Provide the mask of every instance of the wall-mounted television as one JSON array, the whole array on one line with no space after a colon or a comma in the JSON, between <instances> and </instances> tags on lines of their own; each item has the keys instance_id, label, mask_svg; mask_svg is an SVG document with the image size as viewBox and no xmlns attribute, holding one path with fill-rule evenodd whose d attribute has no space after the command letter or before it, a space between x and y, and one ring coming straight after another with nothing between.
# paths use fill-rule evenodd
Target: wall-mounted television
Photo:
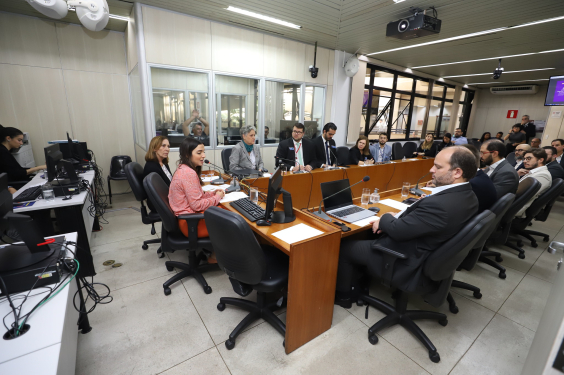
<instances>
[{"instance_id":1,"label":"wall-mounted television","mask_svg":"<svg viewBox=\"0 0 564 375\"><path fill-rule=\"evenodd\" d=\"M550 77L546 96L545 101L545 106L564 106L564 76L554 76Z\"/></svg>"}]
</instances>

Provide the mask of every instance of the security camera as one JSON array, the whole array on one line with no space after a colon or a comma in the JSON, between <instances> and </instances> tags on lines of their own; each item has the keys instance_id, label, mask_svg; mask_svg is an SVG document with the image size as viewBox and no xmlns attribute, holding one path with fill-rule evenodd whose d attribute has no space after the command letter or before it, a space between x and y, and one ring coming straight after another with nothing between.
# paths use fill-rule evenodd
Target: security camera
<instances>
[{"instance_id":1,"label":"security camera","mask_svg":"<svg viewBox=\"0 0 564 375\"><path fill-rule=\"evenodd\" d=\"M315 67L314 65L310 65L309 68L309 72L311 73L311 77L313 78L317 78L319 68Z\"/></svg>"},{"instance_id":2,"label":"security camera","mask_svg":"<svg viewBox=\"0 0 564 375\"><path fill-rule=\"evenodd\" d=\"M505 68L501 67L501 59L499 59L499 63L497 68L494 70L493 75L493 79L499 79L501 76Z\"/></svg>"}]
</instances>

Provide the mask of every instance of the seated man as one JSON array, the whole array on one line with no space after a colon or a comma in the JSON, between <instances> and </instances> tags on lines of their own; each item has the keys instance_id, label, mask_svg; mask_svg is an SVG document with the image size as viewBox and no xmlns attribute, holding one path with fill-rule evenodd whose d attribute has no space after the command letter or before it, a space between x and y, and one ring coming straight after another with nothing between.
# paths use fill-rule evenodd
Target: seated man
<instances>
[{"instance_id":1,"label":"seated man","mask_svg":"<svg viewBox=\"0 0 564 375\"><path fill-rule=\"evenodd\" d=\"M210 141L209 136L204 133L203 131L202 124L198 123L195 123L192 128L192 132L189 136L198 140L204 144L204 146L208 146L210 145Z\"/></svg>"},{"instance_id":2,"label":"seated man","mask_svg":"<svg viewBox=\"0 0 564 375\"><path fill-rule=\"evenodd\" d=\"M276 154L276 166L281 164L289 166L293 172L302 171L310 171L316 167L315 150L310 140L303 138L305 133L305 126L300 123L296 123L293 128L291 135L291 137L279 143Z\"/></svg>"},{"instance_id":3,"label":"seated man","mask_svg":"<svg viewBox=\"0 0 564 375\"><path fill-rule=\"evenodd\" d=\"M508 193L516 193L518 186L519 178L515 169L505 160L506 150L505 146L501 141L495 140L491 140L483 143L480 150L481 160L487 167L484 171L490 178L494 184L497 192L497 200Z\"/></svg>"},{"instance_id":4,"label":"seated man","mask_svg":"<svg viewBox=\"0 0 564 375\"><path fill-rule=\"evenodd\" d=\"M456 145L468 144L467 138L463 136L463 133L461 128L456 128L455 131L454 136L452 140L452 142Z\"/></svg>"},{"instance_id":5,"label":"seated man","mask_svg":"<svg viewBox=\"0 0 564 375\"><path fill-rule=\"evenodd\" d=\"M537 198L545 191L551 187L552 181L552 177L545 164L544 164L547 159L547 155L544 149L533 149L525 153L524 160L525 168L519 171L520 179L520 183L527 178L536 178L541 184L541 188L530 201L526 203L516 215L517 217L524 216L526 210L533 202Z\"/></svg>"},{"instance_id":6,"label":"seated man","mask_svg":"<svg viewBox=\"0 0 564 375\"><path fill-rule=\"evenodd\" d=\"M475 146L470 144L466 144L461 146L470 150L476 159L477 167L477 175L469 181L473 191L475 193L479 203L479 208L478 213L490 208L497 200L497 193L493 183L486 173L479 169L480 165L480 156L479 152Z\"/></svg>"},{"instance_id":7,"label":"seated man","mask_svg":"<svg viewBox=\"0 0 564 375\"><path fill-rule=\"evenodd\" d=\"M468 181L476 175L476 159L470 151L462 147L454 146L441 151L434 160L434 165L430 171L433 173L433 184L437 187L434 193L413 204L397 218L391 214L385 214L374 222L372 228L373 233L384 234L375 240L345 241L341 246L338 269L336 303L346 308L351 307L351 301L354 297L352 287L361 268L366 266L372 275L382 274L382 255L370 249L374 243L410 256L405 260L398 260L397 263L403 263L402 271L393 273L394 283L403 284L407 292L418 290L418 285L413 282L416 274L422 272L422 266L431 253L459 232L463 227L478 212L478 201Z\"/></svg>"},{"instance_id":8,"label":"seated man","mask_svg":"<svg viewBox=\"0 0 564 375\"><path fill-rule=\"evenodd\" d=\"M557 153L556 147L548 146L543 147L543 148L547 154L547 159L546 166L552 177L552 180L559 178L564 179L564 168L557 162L555 157Z\"/></svg>"},{"instance_id":9,"label":"seated man","mask_svg":"<svg viewBox=\"0 0 564 375\"><path fill-rule=\"evenodd\" d=\"M541 143L541 139L539 138L533 138L530 143L531 148L539 148Z\"/></svg>"},{"instance_id":10,"label":"seated man","mask_svg":"<svg viewBox=\"0 0 564 375\"><path fill-rule=\"evenodd\" d=\"M336 151L336 144L332 137L336 134L337 128L335 124L330 122L324 126L322 136L314 138L312 142L315 148L316 156L316 167L334 166L337 162Z\"/></svg>"},{"instance_id":11,"label":"seated man","mask_svg":"<svg viewBox=\"0 0 564 375\"><path fill-rule=\"evenodd\" d=\"M515 154L515 164L511 163L517 171L523 168L524 168L523 160L524 154L525 152L530 150L532 148L530 145L524 144L520 144L522 145L517 146L514 152Z\"/></svg>"},{"instance_id":12,"label":"seated man","mask_svg":"<svg viewBox=\"0 0 564 375\"><path fill-rule=\"evenodd\" d=\"M201 124L206 128L202 130L202 134L208 136L209 134L209 123L205 119L201 117L198 110L194 109L192 112L191 117L182 123L182 129L184 136L190 136L193 132L193 128L196 123Z\"/></svg>"},{"instance_id":13,"label":"seated man","mask_svg":"<svg viewBox=\"0 0 564 375\"><path fill-rule=\"evenodd\" d=\"M390 161L391 159L392 150L391 146L387 144L388 138L386 133L379 133L379 142L374 145L370 145L369 149L373 157L375 162L381 162Z\"/></svg>"}]
</instances>

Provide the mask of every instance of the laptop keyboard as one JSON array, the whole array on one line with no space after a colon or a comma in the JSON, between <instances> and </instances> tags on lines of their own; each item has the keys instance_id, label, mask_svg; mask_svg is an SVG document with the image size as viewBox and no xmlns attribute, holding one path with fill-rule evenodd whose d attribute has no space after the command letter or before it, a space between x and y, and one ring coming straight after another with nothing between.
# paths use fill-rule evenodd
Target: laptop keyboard
<instances>
[{"instance_id":1,"label":"laptop keyboard","mask_svg":"<svg viewBox=\"0 0 564 375\"><path fill-rule=\"evenodd\" d=\"M343 217L356 213L363 211L365 210L361 207L355 206L346 209L330 213L331 215L339 217Z\"/></svg>"}]
</instances>

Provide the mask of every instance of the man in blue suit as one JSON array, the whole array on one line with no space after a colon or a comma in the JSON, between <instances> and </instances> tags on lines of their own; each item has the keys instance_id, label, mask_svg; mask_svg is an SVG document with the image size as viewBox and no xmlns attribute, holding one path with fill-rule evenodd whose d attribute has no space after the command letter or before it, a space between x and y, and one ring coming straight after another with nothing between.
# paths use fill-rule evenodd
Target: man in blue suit
<instances>
[{"instance_id":1,"label":"man in blue suit","mask_svg":"<svg viewBox=\"0 0 564 375\"><path fill-rule=\"evenodd\" d=\"M387 144L388 138L386 133L379 133L379 140L378 144L370 146L370 152L373 157L375 162L381 162L390 161L391 159L392 150L391 146Z\"/></svg>"}]
</instances>

